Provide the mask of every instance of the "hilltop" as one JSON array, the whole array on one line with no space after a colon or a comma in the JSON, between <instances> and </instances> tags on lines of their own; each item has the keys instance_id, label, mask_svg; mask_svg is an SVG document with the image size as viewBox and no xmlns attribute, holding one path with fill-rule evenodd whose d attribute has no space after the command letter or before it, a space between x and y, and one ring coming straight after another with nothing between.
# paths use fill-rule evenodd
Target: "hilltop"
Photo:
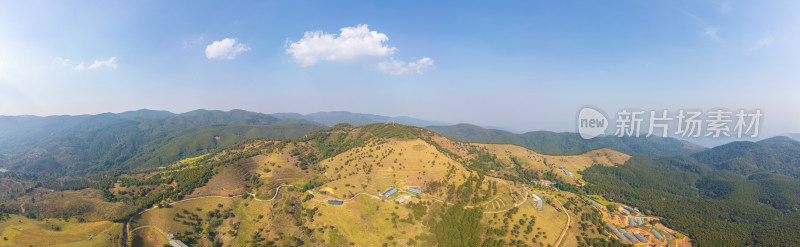
<instances>
[{"instance_id":1,"label":"hilltop","mask_svg":"<svg viewBox=\"0 0 800 247\"><path fill-rule=\"evenodd\" d=\"M653 136L649 137L630 137L602 136L587 140L580 137L578 133L563 132L559 133L548 131L534 131L521 134L517 134L502 130L489 129L469 124L459 124L448 126L431 126L425 127L444 136L460 141L490 143L507 143L520 145L548 154L558 155L563 154L580 153L595 149L606 148L633 155L644 155L660 157L666 156L687 155L702 151L706 148L689 142L672 138L666 138Z\"/></svg>"},{"instance_id":2,"label":"hilltop","mask_svg":"<svg viewBox=\"0 0 800 247\"><path fill-rule=\"evenodd\" d=\"M376 123L396 123L406 125L421 127L435 125L446 125L446 123L439 121L424 120L405 116L392 117L372 114L359 113L355 113L344 111L332 111L328 112L317 112L304 115L296 113L275 113L270 115L282 119L290 119L314 121L329 126L333 126L341 123L345 123L358 126Z\"/></svg>"},{"instance_id":3,"label":"hilltop","mask_svg":"<svg viewBox=\"0 0 800 247\"><path fill-rule=\"evenodd\" d=\"M563 241L576 245L580 241L610 241L599 219L599 213L586 201L573 194L534 184L541 179L550 179L566 186L579 186L582 182L578 176L567 176L562 168L577 172L592 166L616 166L625 162L630 156L605 149L572 156L548 156L516 145L477 144L454 141L422 128L393 124L378 123L361 126L340 124L328 129L315 131L293 141L250 140L203 159L225 159L238 156L238 161L221 166L205 186L199 187L188 197L198 199L172 204L170 208L152 210L134 217L130 227L135 230L135 244L163 243L155 232L142 228L151 226L166 232L182 232L181 237L188 242L204 245L217 241L221 243L295 245L299 244L328 245L351 243L361 247L391 244L458 246L481 244L526 243L534 245L550 245ZM161 218L194 217L194 207L199 212L210 210L236 215L236 219L224 218L206 231L222 233L231 230L234 234L221 234L209 239L196 237L199 229L172 223ZM564 202L573 221L580 221L585 227L568 230L566 236L582 235L588 238L560 237L567 219L558 201ZM530 198L532 192L549 199L542 209L537 209ZM470 237L456 238L446 233L455 229ZM387 197L381 194L394 187L397 193ZM419 188L423 194L408 193L408 188ZM343 205L329 205L328 200L340 200ZM449 217L466 217L455 222ZM596 214L595 219L582 214Z\"/></svg>"},{"instance_id":4,"label":"hilltop","mask_svg":"<svg viewBox=\"0 0 800 247\"><path fill-rule=\"evenodd\" d=\"M30 164L15 166L1 177L2 184L11 192L2 194L0 212L24 215L33 220L58 218L103 225L92 231L105 232L121 227L121 233L105 240L114 245L158 245L166 243L168 233L192 245L334 245L351 244L360 246L393 245L486 246L523 245L620 245L619 241L604 224L620 217L612 202L584 192L585 188L593 185L583 177L589 170L621 168L632 162L631 156L611 149L597 148L574 154L545 154L520 145L460 142L423 128L392 123L377 123L358 126L343 124L311 130L320 126L304 120L280 119L266 115L241 111L224 112L204 111L176 114L164 112L138 111L104 116L85 116L75 121L79 126L98 125L78 133L112 133L99 130L115 128L119 122L136 126L121 136L157 130L168 137L154 139L149 145L156 151L168 147L181 147L177 156L148 154L138 147L129 162L137 161L135 166L126 166L126 162L111 163L105 172L48 180L27 170ZM216 142L215 136L232 139L231 143L202 147L202 142ZM656 223L648 223L645 227L669 233L674 231ZM658 244L685 238L677 232ZM158 162L140 162L141 157L159 157ZM590 203L588 197L603 202L602 206ZM398 190L393 195L383 194L392 189ZM273 133L277 126L290 126ZM12 224L7 227L28 227Z\"/></svg>"}]
</instances>

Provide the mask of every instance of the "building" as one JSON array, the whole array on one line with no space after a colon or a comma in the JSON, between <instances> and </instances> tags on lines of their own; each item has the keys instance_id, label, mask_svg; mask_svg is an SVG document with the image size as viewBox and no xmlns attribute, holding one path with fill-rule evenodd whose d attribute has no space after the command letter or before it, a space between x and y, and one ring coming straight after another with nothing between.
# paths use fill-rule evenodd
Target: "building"
<instances>
[{"instance_id":1,"label":"building","mask_svg":"<svg viewBox=\"0 0 800 247\"><path fill-rule=\"evenodd\" d=\"M541 208L543 204L542 205L543 200L537 195L535 194L531 194L531 196L537 200L536 208L537 206L537 208Z\"/></svg>"},{"instance_id":2,"label":"building","mask_svg":"<svg viewBox=\"0 0 800 247\"><path fill-rule=\"evenodd\" d=\"M663 240L663 237L657 230L653 229L651 231L657 239L662 240Z\"/></svg>"},{"instance_id":3,"label":"building","mask_svg":"<svg viewBox=\"0 0 800 247\"><path fill-rule=\"evenodd\" d=\"M390 189L380 195L383 196L387 197L392 195L397 192L397 189L393 188Z\"/></svg>"},{"instance_id":4,"label":"building","mask_svg":"<svg viewBox=\"0 0 800 247\"><path fill-rule=\"evenodd\" d=\"M641 234L640 236L639 232L633 232L633 235L640 241L644 243L647 242L647 238L646 240Z\"/></svg>"},{"instance_id":5,"label":"building","mask_svg":"<svg viewBox=\"0 0 800 247\"><path fill-rule=\"evenodd\" d=\"M633 217L626 217L628 218L629 226L636 226L636 222L635 224Z\"/></svg>"},{"instance_id":6,"label":"building","mask_svg":"<svg viewBox=\"0 0 800 247\"><path fill-rule=\"evenodd\" d=\"M628 241L627 238L622 235L617 229L610 224L606 222L606 226L610 228L615 235L619 238L621 242L625 242Z\"/></svg>"},{"instance_id":7,"label":"building","mask_svg":"<svg viewBox=\"0 0 800 247\"><path fill-rule=\"evenodd\" d=\"M571 172L564 168L562 168L562 169L566 175L570 176L574 176L573 175Z\"/></svg>"},{"instance_id":8,"label":"building","mask_svg":"<svg viewBox=\"0 0 800 247\"><path fill-rule=\"evenodd\" d=\"M625 230L623 229L618 230L625 236L633 243L638 243L638 241L635 237Z\"/></svg>"},{"instance_id":9,"label":"building","mask_svg":"<svg viewBox=\"0 0 800 247\"><path fill-rule=\"evenodd\" d=\"M406 189L410 192L417 194L421 194L423 192L419 189L414 187L409 187L411 188Z\"/></svg>"},{"instance_id":10,"label":"building","mask_svg":"<svg viewBox=\"0 0 800 247\"><path fill-rule=\"evenodd\" d=\"M171 246L176 247L187 247L189 246L179 240L171 240L168 242Z\"/></svg>"},{"instance_id":11,"label":"building","mask_svg":"<svg viewBox=\"0 0 800 247\"><path fill-rule=\"evenodd\" d=\"M603 206L597 202L593 200L590 200L591 203L598 207L602 208Z\"/></svg>"},{"instance_id":12,"label":"building","mask_svg":"<svg viewBox=\"0 0 800 247\"><path fill-rule=\"evenodd\" d=\"M174 234L170 233L166 236L170 239L174 239Z\"/></svg>"},{"instance_id":13,"label":"building","mask_svg":"<svg viewBox=\"0 0 800 247\"><path fill-rule=\"evenodd\" d=\"M643 219L641 218L637 218L637 221L638 225L643 225Z\"/></svg>"},{"instance_id":14,"label":"building","mask_svg":"<svg viewBox=\"0 0 800 247\"><path fill-rule=\"evenodd\" d=\"M343 201L339 200L328 200L328 204L333 205L342 205L343 203Z\"/></svg>"}]
</instances>

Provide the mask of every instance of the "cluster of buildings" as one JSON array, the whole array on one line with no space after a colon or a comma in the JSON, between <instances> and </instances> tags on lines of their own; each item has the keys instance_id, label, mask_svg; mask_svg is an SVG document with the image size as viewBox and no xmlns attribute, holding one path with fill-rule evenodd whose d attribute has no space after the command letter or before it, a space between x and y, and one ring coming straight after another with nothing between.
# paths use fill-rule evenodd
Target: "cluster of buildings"
<instances>
[{"instance_id":1,"label":"cluster of buildings","mask_svg":"<svg viewBox=\"0 0 800 247\"><path fill-rule=\"evenodd\" d=\"M612 216L615 217L621 217L623 228L615 228L611 223L605 221L605 224L611 231L622 243L633 244L637 246L649 246L650 243L658 243L654 241L665 241L665 236L660 233L657 229L642 228L643 225L648 222L648 219L642 216L641 212L636 208L624 205L622 205L617 209L625 215L621 216ZM600 204L593 200L590 200L591 203L600 206Z\"/></svg>"},{"instance_id":2,"label":"cluster of buildings","mask_svg":"<svg viewBox=\"0 0 800 247\"><path fill-rule=\"evenodd\" d=\"M395 188L391 188L386 191L380 194L382 195L380 196L387 197L391 196L399 191ZM422 190L418 188L414 187L410 187L406 190L409 192L418 195L422 193ZM340 200L328 200L328 204L331 205L342 205L344 201Z\"/></svg>"},{"instance_id":3,"label":"cluster of buildings","mask_svg":"<svg viewBox=\"0 0 800 247\"><path fill-rule=\"evenodd\" d=\"M630 217L631 216L627 217L629 225L630 226L632 226L643 225L644 221L643 222L643 218L638 218Z\"/></svg>"}]
</instances>

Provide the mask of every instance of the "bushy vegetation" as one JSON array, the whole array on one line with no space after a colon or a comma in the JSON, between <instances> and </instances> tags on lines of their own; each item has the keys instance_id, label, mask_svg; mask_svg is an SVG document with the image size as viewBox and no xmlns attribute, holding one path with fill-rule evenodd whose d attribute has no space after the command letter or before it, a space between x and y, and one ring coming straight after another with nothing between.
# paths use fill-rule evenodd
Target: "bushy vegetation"
<instances>
[{"instance_id":1,"label":"bushy vegetation","mask_svg":"<svg viewBox=\"0 0 800 247\"><path fill-rule=\"evenodd\" d=\"M669 227L688 234L699 246L793 246L800 245L800 234L794 230L800 228L800 194L798 181L782 175L774 174L758 174L747 177L724 170L713 169L690 158L651 159L646 157L639 156L631 159L625 165L618 167L605 167L595 166L584 171L584 179L592 184L585 188L590 193L598 193L609 199L636 206L646 213L664 217L663 223Z\"/></svg>"},{"instance_id":2,"label":"bushy vegetation","mask_svg":"<svg viewBox=\"0 0 800 247\"><path fill-rule=\"evenodd\" d=\"M43 181L65 176L79 176L95 174L113 170L120 171L145 167L150 168L170 164L185 158L201 155L223 147L228 147L246 138L260 138L283 139L301 137L308 132L325 127L311 122L292 120L281 120L264 114L235 110L229 112L200 110L182 114L176 114L144 110L118 114L105 114L85 116L70 116L41 118L9 117L0 118L0 126L6 133L0 131L0 153L10 157L7 167L17 172L34 174Z\"/></svg>"},{"instance_id":3,"label":"bushy vegetation","mask_svg":"<svg viewBox=\"0 0 800 247\"><path fill-rule=\"evenodd\" d=\"M558 133L546 131L539 131L516 134L501 130L485 129L481 127L467 124L460 124L449 126L431 126L427 128L447 137L460 141L490 143L508 143L524 146L545 154L556 155L577 154L600 148L609 148L623 153L653 156L670 156L691 154L703 150L702 147L689 144L673 138L650 137L646 138L606 136L599 137L587 140L582 138L576 133Z\"/></svg>"},{"instance_id":4,"label":"bushy vegetation","mask_svg":"<svg viewBox=\"0 0 800 247\"><path fill-rule=\"evenodd\" d=\"M451 246L455 247L470 246L478 246L481 242L481 234L483 231L483 227L480 222L483 215L482 208L477 208L465 209L463 204L457 204L446 208L448 209L441 215L441 219L432 228L435 240L438 246L445 247Z\"/></svg>"}]
</instances>

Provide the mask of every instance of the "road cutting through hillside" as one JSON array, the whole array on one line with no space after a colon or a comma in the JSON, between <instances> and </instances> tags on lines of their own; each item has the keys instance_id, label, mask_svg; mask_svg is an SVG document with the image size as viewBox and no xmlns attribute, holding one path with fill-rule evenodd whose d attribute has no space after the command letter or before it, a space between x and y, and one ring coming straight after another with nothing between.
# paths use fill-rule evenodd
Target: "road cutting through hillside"
<instances>
[{"instance_id":1,"label":"road cutting through hillside","mask_svg":"<svg viewBox=\"0 0 800 247\"><path fill-rule=\"evenodd\" d=\"M565 236L571 224L571 217L567 211L563 206L563 205L558 199L553 196L552 198L559 204L559 206L564 212L567 216L567 223L558 239L558 240L554 246L558 247Z\"/></svg>"},{"instance_id":2,"label":"road cutting through hillside","mask_svg":"<svg viewBox=\"0 0 800 247\"><path fill-rule=\"evenodd\" d=\"M276 188L273 197L269 199L258 199L254 193L248 193L232 196L204 196L185 199L169 203L169 205L173 205L179 203L194 200L208 198L215 198L230 199L240 197L246 194L252 196L252 199L256 201L265 202L275 200L279 194L280 189L284 187L295 187L294 185L282 184ZM158 207L154 206L138 213L133 216L125 223L123 233L124 234L123 239L127 239L131 232L146 227L151 227L157 229L160 233L165 234L162 230L154 226L148 225L144 225L128 231L131 222L134 218L144 213L154 209L158 209ZM524 191L524 199L513 206L503 210L493 211L484 211L483 214L490 214L503 213L520 206L528 201L528 192L526 188ZM365 192L360 192L347 199L340 199L328 196L326 197L332 200L339 200L345 202L353 201L357 196L365 195L377 200L382 200L382 197ZM570 225L571 219L567 212L568 221L556 245L560 244ZM451 206L455 204L431 197L422 197L421 199L433 200L442 203L446 204ZM318 198L319 196L312 190L307 190L306 192L313 196L317 200L327 200L329 199ZM556 199L562 209L566 214L566 209L564 209L560 202ZM474 206L465 206L465 208L471 208Z\"/></svg>"}]
</instances>

